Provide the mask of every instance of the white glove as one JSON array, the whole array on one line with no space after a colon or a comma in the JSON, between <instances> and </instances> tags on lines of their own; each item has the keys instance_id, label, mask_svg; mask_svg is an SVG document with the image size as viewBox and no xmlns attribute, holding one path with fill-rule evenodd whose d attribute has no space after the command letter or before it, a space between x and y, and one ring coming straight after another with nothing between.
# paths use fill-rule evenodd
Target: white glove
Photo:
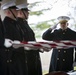
<instances>
[{"instance_id":1,"label":"white glove","mask_svg":"<svg viewBox=\"0 0 76 75\"><path fill-rule=\"evenodd\" d=\"M20 41L16 40L15 41L14 39L13 44L20 44Z\"/></svg>"},{"instance_id":2,"label":"white glove","mask_svg":"<svg viewBox=\"0 0 76 75\"><path fill-rule=\"evenodd\" d=\"M43 54L44 50L43 48L42 48L39 49Z\"/></svg>"},{"instance_id":3,"label":"white glove","mask_svg":"<svg viewBox=\"0 0 76 75\"><path fill-rule=\"evenodd\" d=\"M49 48L41 48L40 51L42 52L46 51L44 52L48 52L53 48L47 49Z\"/></svg>"},{"instance_id":4,"label":"white glove","mask_svg":"<svg viewBox=\"0 0 76 75\"><path fill-rule=\"evenodd\" d=\"M21 47L21 43L20 45L21 42L17 40L14 40L13 43L12 47L16 49L20 47Z\"/></svg>"},{"instance_id":5,"label":"white glove","mask_svg":"<svg viewBox=\"0 0 76 75\"><path fill-rule=\"evenodd\" d=\"M55 24L55 25L51 27L52 30L56 28L59 23Z\"/></svg>"},{"instance_id":6,"label":"white glove","mask_svg":"<svg viewBox=\"0 0 76 75\"><path fill-rule=\"evenodd\" d=\"M38 48L28 47L24 47L24 49L29 51L30 50L38 50Z\"/></svg>"},{"instance_id":7,"label":"white glove","mask_svg":"<svg viewBox=\"0 0 76 75\"><path fill-rule=\"evenodd\" d=\"M5 39L4 46L8 48L12 46L12 43L13 41L9 39Z\"/></svg>"},{"instance_id":8,"label":"white glove","mask_svg":"<svg viewBox=\"0 0 76 75\"><path fill-rule=\"evenodd\" d=\"M31 50L31 48L29 47L24 47L25 50Z\"/></svg>"}]
</instances>

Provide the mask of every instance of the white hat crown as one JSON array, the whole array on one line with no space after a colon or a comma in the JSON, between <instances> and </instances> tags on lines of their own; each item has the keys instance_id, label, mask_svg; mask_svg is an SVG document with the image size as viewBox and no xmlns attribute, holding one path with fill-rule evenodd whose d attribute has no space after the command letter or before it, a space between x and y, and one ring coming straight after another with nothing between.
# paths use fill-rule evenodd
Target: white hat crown
<instances>
[{"instance_id":1,"label":"white hat crown","mask_svg":"<svg viewBox=\"0 0 76 75\"><path fill-rule=\"evenodd\" d=\"M3 9L3 10L16 5L15 2L15 0L3 0L1 5L1 9Z\"/></svg>"},{"instance_id":2,"label":"white hat crown","mask_svg":"<svg viewBox=\"0 0 76 75\"><path fill-rule=\"evenodd\" d=\"M67 16L59 16L57 19L61 22L67 22L71 19Z\"/></svg>"},{"instance_id":3,"label":"white hat crown","mask_svg":"<svg viewBox=\"0 0 76 75\"><path fill-rule=\"evenodd\" d=\"M28 8L28 5L27 0L16 0L16 6L19 10L20 9Z\"/></svg>"}]
</instances>

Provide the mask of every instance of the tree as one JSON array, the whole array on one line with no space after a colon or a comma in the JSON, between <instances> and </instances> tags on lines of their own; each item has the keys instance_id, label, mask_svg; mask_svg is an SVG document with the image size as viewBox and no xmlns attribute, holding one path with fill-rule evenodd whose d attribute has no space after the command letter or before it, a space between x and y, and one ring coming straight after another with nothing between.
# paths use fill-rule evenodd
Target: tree
<instances>
[{"instance_id":1,"label":"tree","mask_svg":"<svg viewBox=\"0 0 76 75\"><path fill-rule=\"evenodd\" d=\"M41 17L42 16L44 15L45 16L44 13L46 13L46 11L48 15L48 12L53 10L55 9L56 10L55 14L57 12L59 11L56 9L57 6L60 6L57 8L60 8L59 12L60 10L61 12L63 8L63 12L67 14L66 15L70 16L71 18L71 20L72 18L75 23L73 23L75 26L76 21L76 17L75 19L76 13L75 15L76 11L75 13L76 7L75 3L76 5L75 1L76 2L75 0L40 0L42 1L38 1L30 4L29 7L31 11L30 12L30 17L35 17L34 19L31 20L31 21L35 20L36 22L36 19L35 19L36 18L40 18L41 20L37 19L40 20L35 23L30 23L31 28L33 29L36 35L36 38L41 38L42 35L41 35L45 29L49 28L50 27L55 24L56 24L55 19L56 21L56 18L46 19L46 20L42 20ZM64 8L70 9L68 11ZM43 19L45 19L45 17L43 17ZM49 15L48 18L50 17Z\"/></svg>"}]
</instances>

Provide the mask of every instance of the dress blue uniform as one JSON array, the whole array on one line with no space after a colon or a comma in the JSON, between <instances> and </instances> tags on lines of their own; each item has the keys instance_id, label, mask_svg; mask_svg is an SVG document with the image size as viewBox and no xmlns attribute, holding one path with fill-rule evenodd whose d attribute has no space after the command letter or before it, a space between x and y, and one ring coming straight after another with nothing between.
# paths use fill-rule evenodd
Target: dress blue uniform
<instances>
[{"instance_id":1,"label":"dress blue uniform","mask_svg":"<svg viewBox=\"0 0 76 75\"><path fill-rule=\"evenodd\" d=\"M73 58L74 48L70 48L66 49L62 48L64 49L55 49L57 48L53 49L53 51L50 64L49 72L54 71L69 71L73 69ZM48 30L44 32L42 38L45 40L53 41L54 40L76 40L76 32L70 29L71 28L65 28L67 29L63 30L61 28L59 29L55 29L53 33L52 30L48 29ZM62 21L61 20L61 22L62 22Z\"/></svg>"},{"instance_id":2,"label":"dress blue uniform","mask_svg":"<svg viewBox=\"0 0 76 75\"><path fill-rule=\"evenodd\" d=\"M2 49L4 46L4 29L1 18L0 19L0 74L2 75L3 71L1 67L2 67L1 60L2 62L1 58L2 60L2 54L4 56L2 53Z\"/></svg>"},{"instance_id":3,"label":"dress blue uniform","mask_svg":"<svg viewBox=\"0 0 76 75\"><path fill-rule=\"evenodd\" d=\"M26 69L27 75L42 75L42 72L41 61L39 53L39 50L34 50L32 49L27 51L25 48L25 57L27 60L26 66L27 64L27 71ZM20 32L22 36L22 41L35 41L35 35L33 31L28 24L26 20L24 20L21 18L17 18L18 26L16 27L18 27Z\"/></svg>"},{"instance_id":4,"label":"dress blue uniform","mask_svg":"<svg viewBox=\"0 0 76 75\"><path fill-rule=\"evenodd\" d=\"M25 56L23 48L19 48L15 49L13 47L5 48L7 47L3 48L1 55L2 53L2 61L3 59L2 64L3 67L2 67L4 70L3 69L4 73L3 75L13 75L11 74L16 75L25 75L26 71L25 72L26 68L25 62L26 64ZM5 31L5 38L8 38L14 41L14 40L18 40L21 41L21 37L16 27L16 23L18 23L16 21L8 17L5 17L3 21L3 22L5 29L6 33Z\"/></svg>"},{"instance_id":5,"label":"dress blue uniform","mask_svg":"<svg viewBox=\"0 0 76 75\"><path fill-rule=\"evenodd\" d=\"M27 7L27 0L22 0L17 2L17 7L20 13L21 11L23 15L20 15L24 17L22 17L18 16L17 19L17 29L18 27L20 34L21 32L21 37L22 41L28 41L26 42L31 41L36 41L34 32L33 31L28 24L27 20L25 20L29 18L28 17L29 12L28 14L29 9ZM25 75L42 75L42 72L41 61L39 53L41 51L36 49L31 49L27 50L25 47L24 51L25 49L25 57L27 60L27 64L26 62L27 68L26 70L27 74ZM20 14L19 12L18 15ZM17 1L18 0L16 0L16 1Z\"/></svg>"},{"instance_id":6,"label":"dress blue uniform","mask_svg":"<svg viewBox=\"0 0 76 75\"><path fill-rule=\"evenodd\" d=\"M0 53L0 74L3 75L26 75L26 67L25 62L26 64L25 55L23 48L19 48L15 49L11 46L12 47L7 47L9 48L5 47L1 48ZM17 27L16 29L16 24L17 24L16 20L11 18L12 17L5 16L4 21L3 19L3 23L5 30L5 32L4 37L8 39L11 39L12 41L17 40L21 41L21 37L20 32L19 34ZM16 9L16 6L13 4L16 4L12 2L13 1L15 0L11 0L11 1L10 3L10 0L4 0L6 1L1 2L4 3L2 5L2 9L9 11L8 10L10 11L12 9Z\"/></svg>"}]
</instances>

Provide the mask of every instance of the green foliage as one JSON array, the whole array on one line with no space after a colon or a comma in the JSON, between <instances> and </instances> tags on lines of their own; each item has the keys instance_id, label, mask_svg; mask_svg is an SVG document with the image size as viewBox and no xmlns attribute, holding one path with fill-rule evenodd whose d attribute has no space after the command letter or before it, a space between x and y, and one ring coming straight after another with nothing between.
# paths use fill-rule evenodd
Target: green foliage
<instances>
[{"instance_id":1,"label":"green foliage","mask_svg":"<svg viewBox=\"0 0 76 75\"><path fill-rule=\"evenodd\" d=\"M43 14L42 11L33 11L35 12L30 12L30 15L35 15L39 16L39 15Z\"/></svg>"},{"instance_id":2,"label":"green foliage","mask_svg":"<svg viewBox=\"0 0 76 75\"><path fill-rule=\"evenodd\" d=\"M40 22L42 23L38 23L36 26L36 28L39 28L41 30L51 27L49 26L51 25L46 22Z\"/></svg>"},{"instance_id":3,"label":"green foliage","mask_svg":"<svg viewBox=\"0 0 76 75\"><path fill-rule=\"evenodd\" d=\"M48 23L50 22L54 23L54 20L56 19L53 19L51 20L39 22L36 24L32 23L34 24L30 24L31 27L35 33L36 38L40 38L41 37L41 33L46 29L50 28L52 26ZM48 8L44 8L36 11L30 11L30 16L33 16L34 15L39 17L40 16L44 14L42 13L51 9ZM38 7L38 4L42 2L36 2L31 4L30 4L29 8L35 10L32 8L37 7Z\"/></svg>"},{"instance_id":4,"label":"green foliage","mask_svg":"<svg viewBox=\"0 0 76 75\"><path fill-rule=\"evenodd\" d=\"M34 32L35 32L35 36L36 38L40 38L42 36L41 33L46 29L50 28L52 25L48 23L51 22L54 24L55 24L54 20L55 22L55 19L51 19L51 20L40 22L36 24L32 24L30 25Z\"/></svg>"},{"instance_id":5,"label":"green foliage","mask_svg":"<svg viewBox=\"0 0 76 75\"><path fill-rule=\"evenodd\" d=\"M54 20L55 22L55 19L51 19L51 20L41 22L36 25L36 28L42 30L46 29L52 26L52 25L48 23L51 22L54 24L55 24Z\"/></svg>"},{"instance_id":6,"label":"green foliage","mask_svg":"<svg viewBox=\"0 0 76 75\"><path fill-rule=\"evenodd\" d=\"M38 11L30 11L30 15L33 16L31 15L35 15L39 16L43 14L43 11L51 10L48 8L47 9L43 9Z\"/></svg>"},{"instance_id":7,"label":"green foliage","mask_svg":"<svg viewBox=\"0 0 76 75\"><path fill-rule=\"evenodd\" d=\"M42 3L40 2L33 2L35 3L31 3L29 6L29 8L33 8L34 7L39 3Z\"/></svg>"},{"instance_id":8,"label":"green foliage","mask_svg":"<svg viewBox=\"0 0 76 75\"><path fill-rule=\"evenodd\" d=\"M35 37L37 38L41 38L42 35L41 35L44 30L50 28L52 25L47 22L51 22L52 21L54 24L54 19L51 20L47 21L40 22L36 24L30 25L33 30L35 33Z\"/></svg>"},{"instance_id":9,"label":"green foliage","mask_svg":"<svg viewBox=\"0 0 76 75\"><path fill-rule=\"evenodd\" d=\"M37 11L30 11L30 15L35 15L39 16L43 14L43 11L51 10L49 8L45 9L44 7L43 9L41 9ZM34 7L38 7L38 4L42 2L33 2L35 3L31 3L29 6L30 9L33 9Z\"/></svg>"}]
</instances>

